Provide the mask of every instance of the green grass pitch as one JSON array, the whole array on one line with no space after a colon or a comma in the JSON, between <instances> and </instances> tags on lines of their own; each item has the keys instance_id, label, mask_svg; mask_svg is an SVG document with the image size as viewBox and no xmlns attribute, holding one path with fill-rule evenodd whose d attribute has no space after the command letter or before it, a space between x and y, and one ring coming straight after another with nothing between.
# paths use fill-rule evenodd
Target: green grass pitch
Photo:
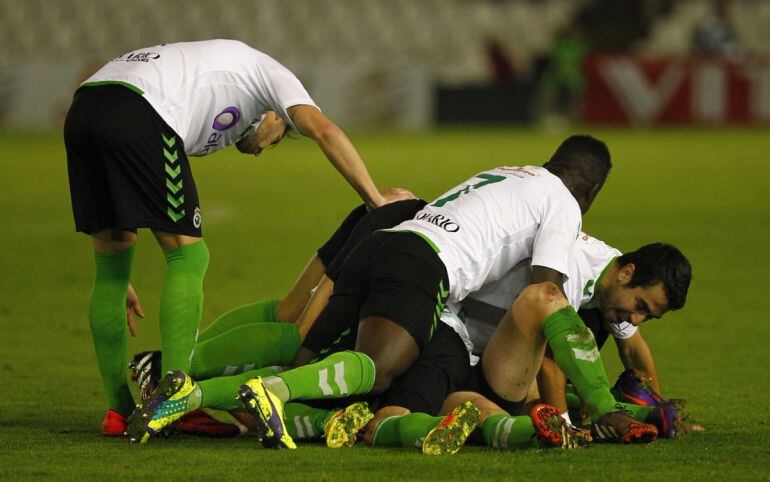
<instances>
[{"instance_id":1,"label":"green grass pitch","mask_svg":"<svg viewBox=\"0 0 770 482\"><path fill-rule=\"evenodd\" d=\"M687 307L642 328L656 356L665 395L687 398L695 420L708 431L646 446L596 446L577 452L547 451L503 452L468 446L454 457L430 458L411 450L389 450L363 447L332 452L319 445L303 445L296 451L273 452L258 448L254 439L212 440L189 438L154 440L144 446L130 446L125 440L103 439L98 433L104 406L86 315L93 268L89 239L73 232L64 151L60 135L0 135L0 479L119 479L386 480L585 479L700 480L733 479L767 480L770 475L770 390L768 382L770 327L768 300L770 268L770 131L742 130L590 130L609 144L616 167L583 224L586 231L625 251L659 239L676 244L689 256L695 271ZM289 140L255 160L231 149L192 162L202 201L203 227L212 258L205 285L204 325L227 309L249 302L283 296L313 252L358 199L309 140ZM350 134L380 187L403 186L430 200L484 168L506 164L542 163L553 151L563 135L516 129L458 129L419 134L356 132ZM157 311L164 261L149 232L141 233L133 279L148 317L141 322L139 337L129 340L129 353L158 346ZM611 380L620 370L612 342L603 351Z\"/></svg>"}]
</instances>

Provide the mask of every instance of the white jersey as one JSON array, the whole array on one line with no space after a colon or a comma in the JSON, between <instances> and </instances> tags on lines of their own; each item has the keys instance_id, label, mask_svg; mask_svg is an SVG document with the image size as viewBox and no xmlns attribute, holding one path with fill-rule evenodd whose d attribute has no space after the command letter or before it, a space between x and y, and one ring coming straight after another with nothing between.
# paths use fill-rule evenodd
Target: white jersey
<instances>
[{"instance_id":1,"label":"white jersey","mask_svg":"<svg viewBox=\"0 0 770 482\"><path fill-rule=\"evenodd\" d=\"M527 166L523 167L502 167L483 172L449 191L417 213L413 219L400 224L392 229L414 231L433 242L447 270L449 282L449 301L458 302L487 283L495 282L523 260L530 259L531 264L550 268L568 276L567 267L570 250L580 230L581 212L577 202L559 178L542 167Z\"/></svg>"},{"instance_id":2,"label":"white jersey","mask_svg":"<svg viewBox=\"0 0 770 482\"><path fill-rule=\"evenodd\" d=\"M502 316L511 306L515 298L531 281L532 269L528 259L520 263L499 280L485 285L478 291L470 294L462 303L448 304L442 316L442 320L454 328L466 342L466 346L471 345L476 353L483 351ZM598 300L595 296L595 289L604 274L616 257L620 256L621 252L603 242L582 232L579 237L573 244L568 265L568 281L563 285L568 301L575 310L598 307ZM627 321L619 324L602 321L604 328L617 339L627 339L637 332L637 327ZM465 323L466 327L461 329L456 326L459 321Z\"/></svg>"},{"instance_id":3,"label":"white jersey","mask_svg":"<svg viewBox=\"0 0 770 482\"><path fill-rule=\"evenodd\" d=\"M302 104L316 105L294 74L269 56L241 42L233 40L208 40L204 41L163 44L137 50L113 59L85 81L83 85L116 82L126 84L141 94L183 141L186 153L193 156L200 156L212 153L237 141L248 131L250 125L259 120L266 111L274 111L284 119L289 126L294 126L286 111L289 107Z\"/></svg>"}]
</instances>

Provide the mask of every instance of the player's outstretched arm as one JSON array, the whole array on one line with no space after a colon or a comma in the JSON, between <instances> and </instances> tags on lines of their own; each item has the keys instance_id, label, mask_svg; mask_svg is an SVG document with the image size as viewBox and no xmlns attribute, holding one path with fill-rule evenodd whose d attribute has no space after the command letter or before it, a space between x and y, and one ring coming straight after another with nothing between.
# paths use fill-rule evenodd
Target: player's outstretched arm
<instances>
[{"instance_id":1,"label":"player's outstretched arm","mask_svg":"<svg viewBox=\"0 0 770 482\"><path fill-rule=\"evenodd\" d=\"M661 393L659 378L657 373L653 356L648 345L642 336L640 331L637 330L629 339L616 339L619 356L625 368L635 368L650 380L652 387L659 393Z\"/></svg>"},{"instance_id":2,"label":"player's outstretched arm","mask_svg":"<svg viewBox=\"0 0 770 482\"><path fill-rule=\"evenodd\" d=\"M380 206L386 202L371 178L363 161L351 142L342 130L315 107L308 105L295 105L286 110L301 134L311 138L317 143L328 159L358 193L371 210Z\"/></svg>"}]
</instances>

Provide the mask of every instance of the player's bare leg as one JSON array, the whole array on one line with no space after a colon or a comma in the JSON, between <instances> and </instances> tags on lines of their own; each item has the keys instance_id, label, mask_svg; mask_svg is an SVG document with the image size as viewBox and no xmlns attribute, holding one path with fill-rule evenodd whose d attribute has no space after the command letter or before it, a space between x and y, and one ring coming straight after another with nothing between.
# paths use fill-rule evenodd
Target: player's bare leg
<instances>
[{"instance_id":1,"label":"player's bare leg","mask_svg":"<svg viewBox=\"0 0 770 482\"><path fill-rule=\"evenodd\" d=\"M374 385L371 391L373 395L382 394L389 388L393 380L402 375L414 364L420 353L418 346L413 337L403 328L394 322L382 317L371 316L363 319L359 322L356 350L369 356L375 364L376 372Z\"/></svg>"},{"instance_id":2,"label":"player's bare leg","mask_svg":"<svg viewBox=\"0 0 770 482\"><path fill-rule=\"evenodd\" d=\"M527 287L516 299L499 324L482 355L484 375L493 390L504 399L512 401L522 400L526 397L540 368L547 341L542 331L542 321L549 315L569 305L556 286L550 283L544 283Z\"/></svg>"},{"instance_id":3,"label":"player's bare leg","mask_svg":"<svg viewBox=\"0 0 770 482\"><path fill-rule=\"evenodd\" d=\"M584 400L594 421L595 436L601 439L625 442L650 442L658 435L655 427L644 423L636 422L625 414L616 412L616 403L609 390L609 384L593 337L554 283L547 282L528 286L517 298L498 326L483 354L484 375L492 388L499 396L509 400L521 400L526 396L530 385L538 373L547 342L550 346L559 366L573 382Z\"/></svg>"}]
</instances>

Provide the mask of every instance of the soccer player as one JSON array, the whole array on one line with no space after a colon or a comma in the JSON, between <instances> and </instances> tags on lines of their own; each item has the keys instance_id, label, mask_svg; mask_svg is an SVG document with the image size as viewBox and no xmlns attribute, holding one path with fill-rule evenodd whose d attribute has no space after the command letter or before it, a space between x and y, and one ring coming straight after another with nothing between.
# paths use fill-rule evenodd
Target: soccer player
<instances>
[{"instance_id":1,"label":"soccer player","mask_svg":"<svg viewBox=\"0 0 770 482\"><path fill-rule=\"evenodd\" d=\"M214 40L197 42L164 44L133 51L113 59L78 88L67 116L64 131L71 194L76 230L92 236L96 262L96 275L89 306L89 320L109 409L103 424L103 434L122 435L126 427L126 417L135 406L124 375L126 307L129 319L143 314L130 280L137 228L150 228L166 257L167 265L159 315L164 370L188 371L202 308L202 284L208 262L208 251L201 230L203 216L187 156L204 156L234 143L241 152L258 155L266 148L279 142L290 128L313 139L329 160L372 209L386 202L372 181L360 157L346 135L320 111L294 74L270 57L236 40Z\"/></svg>"}]
</instances>

